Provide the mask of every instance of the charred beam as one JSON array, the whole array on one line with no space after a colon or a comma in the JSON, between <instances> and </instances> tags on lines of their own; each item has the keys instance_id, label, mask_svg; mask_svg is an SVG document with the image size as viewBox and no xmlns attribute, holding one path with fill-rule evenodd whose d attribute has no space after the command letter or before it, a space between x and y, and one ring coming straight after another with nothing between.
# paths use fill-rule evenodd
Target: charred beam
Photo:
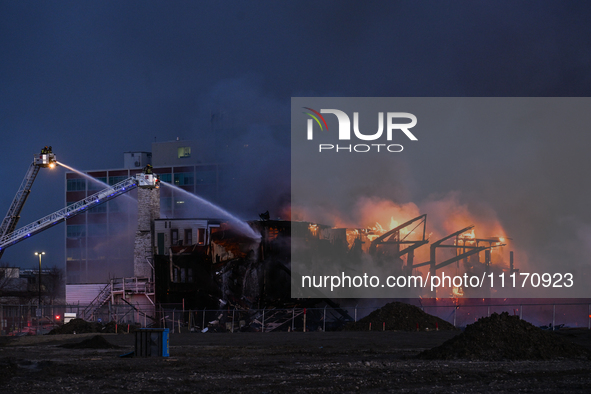
<instances>
[{"instance_id":1,"label":"charred beam","mask_svg":"<svg viewBox=\"0 0 591 394\"><path fill-rule=\"evenodd\" d=\"M425 241L418 241L414 243L415 244L404 249L393 255L392 254L392 258L398 258L412 251L429 242L428 240L423 240Z\"/></svg>"},{"instance_id":2,"label":"charred beam","mask_svg":"<svg viewBox=\"0 0 591 394\"><path fill-rule=\"evenodd\" d=\"M476 226L472 225L460 230L455 232L435 242L431 245L432 250L433 249L439 246L440 244L449 239L459 235L470 230Z\"/></svg>"},{"instance_id":3,"label":"charred beam","mask_svg":"<svg viewBox=\"0 0 591 394\"><path fill-rule=\"evenodd\" d=\"M444 267L457 261L461 260L470 256L481 252L482 251L489 249L488 245L487 247L479 247L470 251L466 252L454 257L447 260L441 263L437 264L435 264L435 268L436 270Z\"/></svg>"},{"instance_id":4,"label":"charred beam","mask_svg":"<svg viewBox=\"0 0 591 394\"><path fill-rule=\"evenodd\" d=\"M425 237L426 219L427 215L423 214L408 221L387 232L374 240L371 243L369 251L370 254L375 254L376 249L378 244L391 243L406 243L421 242L425 241ZM422 240L418 241L383 241L386 239L395 234L404 228L419 220L423 220L423 235Z\"/></svg>"},{"instance_id":5,"label":"charred beam","mask_svg":"<svg viewBox=\"0 0 591 394\"><path fill-rule=\"evenodd\" d=\"M384 241L379 244L412 244L421 243L421 245L428 243L428 240L424 241Z\"/></svg>"},{"instance_id":6,"label":"charred beam","mask_svg":"<svg viewBox=\"0 0 591 394\"><path fill-rule=\"evenodd\" d=\"M470 249L483 248L482 246L473 246L455 245L439 245L438 248L447 248L466 249ZM483 247L486 248L492 247L490 246ZM500 246L502 245L497 245Z\"/></svg>"}]
</instances>

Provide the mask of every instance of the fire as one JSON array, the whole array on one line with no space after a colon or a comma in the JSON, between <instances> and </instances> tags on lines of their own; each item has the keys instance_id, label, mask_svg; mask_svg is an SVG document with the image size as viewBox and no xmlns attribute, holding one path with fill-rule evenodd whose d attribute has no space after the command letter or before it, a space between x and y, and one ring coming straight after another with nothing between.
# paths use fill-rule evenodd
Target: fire
<instances>
[{"instance_id":1,"label":"fire","mask_svg":"<svg viewBox=\"0 0 591 394\"><path fill-rule=\"evenodd\" d=\"M460 238L469 239L473 239L477 238L475 236L474 229L471 229L473 230L467 232L460 235Z\"/></svg>"},{"instance_id":2,"label":"fire","mask_svg":"<svg viewBox=\"0 0 591 394\"><path fill-rule=\"evenodd\" d=\"M458 249L439 249L436 258L439 263L457 254L470 251L469 247L491 247L490 262L500 269L505 269L508 265L507 251L497 246L507 243L508 238L502 225L492 209L471 210L468 204L463 203L459 193L448 193L447 195L434 197L418 203L398 203L378 197L361 197L344 213L323 208L307 208L303 211L306 217L313 217L316 223L324 223L337 228L347 228L346 236L350 247L357 238L361 241L364 251L375 240L401 224L424 213L428 215L425 228L416 223L400 230L399 240L410 241L422 239L425 230L425 238L433 242L461 229L472 225L475 227L446 242L447 246L454 243ZM429 245L415 249L414 254L414 263L421 263L430 260ZM484 261L485 251L468 257L470 265ZM522 253L516 252L516 260L521 267L528 258ZM462 297L463 290L457 288L454 295ZM310 229L311 233L319 234L321 225L317 230ZM486 209L486 203L481 204Z\"/></svg>"},{"instance_id":3,"label":"fire","mask_svg":"<svg viewBox=\"0 0 591 394\"><path fill-rule=\"evenodd\" d=\"M390 230L393 229L399 225L400 224L396 221L395 221L393 217L391 217L390 224Z\"/></svg>"},{"instance_id":4,"label":"fire","mask_svg":"<svg viewBox=\"0 0 591 394\"><path fill-rule=\"evenodd\" d=\"M374 227L371 227L370 229L376 232L380 233L384 233L388 230L385 230L379 222L376 222Z\"/></svg>"},{"instance_id":5,"label":"fire","mask_svg":"<svg viewBox=\"0 0 591 394\"><path fill-rule=\"evenodd\" d=\"M453 297L463 297L464 293L462 288L460 287L453 287L452 292Z\"/></svg>"},{"instance_id":6,"label":"fire","mask_svg":"<svg viewBox=\"0 0 591 394\"><path fill-rule=\"evenodd\" d=\"M379 222L376 222L374 226L367 229L375 234L369 234L367 237L371 242L380 236L392 230L401 224L393 218L395 217L391 217L390 220L389 227L382 226ZM407 236L410 232L408 228L404 228L400 230L400 236Z\"/></svg>"},{"instance_id":7,"label":"fire","mask_svg":"<svg viewBox=\"0 0 591 394\"><path fill-rule=\"evenodd\" d=\"M310 233L315 237L318 235L318 225L316 224L309 224L308 228L309 228Z\"/></svg>"}]
</instances>

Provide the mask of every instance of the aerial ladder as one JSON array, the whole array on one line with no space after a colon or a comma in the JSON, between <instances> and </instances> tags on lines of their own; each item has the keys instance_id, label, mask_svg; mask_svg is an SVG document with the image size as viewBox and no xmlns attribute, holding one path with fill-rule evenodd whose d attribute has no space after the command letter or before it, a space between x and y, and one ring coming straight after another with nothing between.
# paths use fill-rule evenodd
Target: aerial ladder
<instances>
[{"instance_id":1,"label":"aerial ladder","mask_svg":"<svg viewBox=\"0 0 591 394\"><path fill-rule=\"evenodd\" d=\"M20 214L27 199L30 193L32 185L41 167L42 168L54 168L56 165L56 158L52 151L51 147L44 147L40 154L36 154L11 204L9 209L0 226L0 239L13 232L20 218ZM0 248L0 258L2 257L4 250Z\"/></svg>"},{"instance_id":2,"label":"aerial ladder","mask_svg":"<svg viewBox=\"0 0 591 394\"><path fill-rule=\"evenodd\" d=\"M154 174L150 170L137 174L118 183L108 187L96 193L42 218L17 230L3 234L0 238L0 253L3 253L5 249L32 236L75 216L80 214L130 191L138 187L150 189L159 188L160 182L158 175Z\"/></svg>"}]
</instances>

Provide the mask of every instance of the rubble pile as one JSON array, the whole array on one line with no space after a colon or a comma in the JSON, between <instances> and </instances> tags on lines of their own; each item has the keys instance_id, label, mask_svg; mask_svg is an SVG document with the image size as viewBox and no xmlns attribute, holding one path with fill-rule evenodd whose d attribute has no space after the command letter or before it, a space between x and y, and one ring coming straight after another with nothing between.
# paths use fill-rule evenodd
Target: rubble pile
<instances>
[{"instance_id":1,"label":"rubble pile","mask_svg":"<svg viewBox=\"0 0 591 394\"><path fill-rule=\"evenodd\" d=\"M412 305L399 302L393 302L387 304L383 307L371 313L367 316L354 323L347 324L344 329L346 331L365 331L369 330L369 323L371 323L371 331L380 331L384 329L384 322L386 331L400 330L401 331L416 331L418 326L419 331L434 330L453 330L457 329L453 325L438 317L430 315L426 313L418 307Z\"/></svg>"},{"instance_id":2,"label":"rubble pile","mask_svg":"<svg viewBox=\"0 0 591 394\"><path fill-rule=\"evenodd\" d=\"M60 345L60 347L72 349L112 349L121 348L118 346L110 343L103 337L99 335L94 336L77 343Z\"/></svg>"},{"instance_id":3,"label":"rubble pile","mask_svg":"<svg viewBox=\"0 0 591 394\"><path fill-rule=\"evenodd\" d=\"M558 358L587 358L591 356L588 351L562 339L552 332L544 331L526 321L522 320L517 316L511 316L506 312L499 314L494 313L489 317L480 319L475 323L467 326L463 333L445 342L440 346L420 353L417 357L425 359L461 359L497 361L502 360L544 360Z\"/></svg>"}]
</instances>

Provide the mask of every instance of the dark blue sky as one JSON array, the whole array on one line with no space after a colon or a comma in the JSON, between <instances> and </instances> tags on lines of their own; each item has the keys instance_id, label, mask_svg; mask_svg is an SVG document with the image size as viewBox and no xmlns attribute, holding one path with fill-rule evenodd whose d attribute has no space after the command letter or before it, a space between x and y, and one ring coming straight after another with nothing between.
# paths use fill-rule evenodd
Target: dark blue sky
<instances>
[{"instance_id":1,"label":"dark blue sky","mask_svg":"<svg viewBox=\"0 0 591 394\"><path fill-rule=\"evenodd\" d=\"M222 111L233 128L227 138L259 144L250 156L241 157L254 175L248 182L259 178L276 180L289 175L289 101L292 96L588 96L591 90L591 8L584 2L456 1L452 2L344 1L250 2L228 1L0 1L0 157L5 169L0 205L2 215L9 205L33 156L43 145L52 145L60 161L83 170L122 167L122 151L150 150L152 141L209 138L211 111ZM38 178L19 225L27 224L64 206L64 171L43 171ZM63 265L64 224L8 249L2 260L25 267L35 264L33 250L47 250L47 263ZM262 196L272 193L272 182L262 182L258 187ZM243 212L244 216L256 217L255 212Z\"/></svg>"}]
</instances>

